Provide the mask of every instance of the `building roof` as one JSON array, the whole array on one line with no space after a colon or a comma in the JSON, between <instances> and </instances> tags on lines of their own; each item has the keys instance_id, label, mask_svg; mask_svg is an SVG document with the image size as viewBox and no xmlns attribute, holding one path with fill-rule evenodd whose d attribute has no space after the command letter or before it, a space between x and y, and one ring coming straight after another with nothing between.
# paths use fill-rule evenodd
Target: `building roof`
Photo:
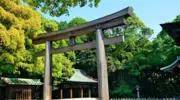
<instances>
[{"instance_id":1,"label":"building roof","mask_svg":"<svg viewBox=\"0 0 180 100\"><path fill-rule=\"evenodd\" d=\"M160 70L166 71L170 71L171 70L177 66L178 66L178 64L180 60L180 56L178 56L176 60L171 64L167 66L160 68Z\"/></svg>"},{"instance_id":2,"label":"building roof","mask_svg":"<svg viewBox=\"0 0 180 100\"><path fill-rule=\"evenodd\" d=\"M84 71L79 69L75 69L75 73L74 74L68 81L69 82L81 82L84 83L82 82L87 83L97 83L97 81L91 77L87 75Z\"/></svg>"},{"instance_id":3,"label":"building roof","mask_svg":"<svg viewBox=\"0 0 180 100\"><path fill-rule=\"evenodd\" d=\"M177 45L179 45L180 47L180 22L171 22L173 23L169 23L161 24L161 25L163 29L164 30L176 41Z\"/></svg>"},{"instance_id":4,"label":"building roof","mask_svg":"<svg viewBox=\"0 0 180 100\"><path fill-rule=\"evenodd\" d=\"M10 85L41 85L44 83L40 82L40 79L32 79L18 78L10 78L2 77L0 78L0 82L1 84Z\"/></svg>"}]
</instances>

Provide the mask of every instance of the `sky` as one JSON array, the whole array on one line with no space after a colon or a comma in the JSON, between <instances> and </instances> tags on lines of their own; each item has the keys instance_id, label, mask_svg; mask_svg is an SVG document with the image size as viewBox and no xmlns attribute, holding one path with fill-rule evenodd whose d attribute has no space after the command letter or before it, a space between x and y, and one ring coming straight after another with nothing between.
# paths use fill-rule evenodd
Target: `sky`
<instances>
[{"instance_id":1,"label":"sky","mask_svg":"<svg viewBox=\"0 0 180 100\"><path fill-rule=\"evenodd\" d=\"M82 8L78 7L72 8L69 9L70 14L69 16L65 15L64 15L60 17L54 17L50 16L47 14L44 16L47 18L55 20L58 22L63 21L68 21L68 22L73 18L77 17L81 17L87 20L88 21L94 20L103 16L111 14L129 6L133 7L134 11L135 14L144 22L147 27L149 27L154 30L155 35L154 33L153 37L155 37L161 30L162 29L159 24L172 21L177 15L180 15L180 0L101 0L101 1L96 9L96 7L92 8L86 6Z\"/></svg>"}]
</instances>

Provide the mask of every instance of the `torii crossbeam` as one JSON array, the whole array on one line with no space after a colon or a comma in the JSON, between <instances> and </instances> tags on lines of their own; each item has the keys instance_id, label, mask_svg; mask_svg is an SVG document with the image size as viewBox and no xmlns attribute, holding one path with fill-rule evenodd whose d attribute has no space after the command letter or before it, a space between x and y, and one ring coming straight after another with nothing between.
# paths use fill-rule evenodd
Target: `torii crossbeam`
<instances>
[{"instance_id":1,"label":"torii crossbeam","mask_svg":"<svg viewBox=\"0 0 180 100\"><path fill-rule=\"evenodd\" d=\"M114 44L115 43L119 43L123 41L123 36L116 37L112 38L103 38L103 30L111 28L118 26L121 26L126 24L126 19L133 14L133 9L132 7L128 7L124 9L115 13L98 19L78 26L69 28L61 31L53 32L46 34L44 34L40 35L33 39L33 43L36 44L46 43L46 50L38 53L37 52L36 56L41 56L45 55L46 58L45 63L44 79L43 94L43 100L51 100L52 86L52 54L72 51L86 49L92 48L96 48L97 52L96 54L97 56L97 60L98 80L98 86L99 100L109 100L109 93L108 82L107 65L105 55L105 50L104 45ZM93 41L89 43L79 44L75 45L75 37L78 36L91 33L96 31L96 40ZM52 48L52 41L66 39L69 38L70 44L71 45L66 47L55 49Z\"/></svg>"}]
</instances>

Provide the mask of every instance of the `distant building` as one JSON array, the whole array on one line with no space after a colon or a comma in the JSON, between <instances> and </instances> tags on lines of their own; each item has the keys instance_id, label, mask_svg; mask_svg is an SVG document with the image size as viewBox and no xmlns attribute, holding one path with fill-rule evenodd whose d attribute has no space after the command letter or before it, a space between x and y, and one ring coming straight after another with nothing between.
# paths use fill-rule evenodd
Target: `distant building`
<instances>
[{"instance_id":1,"label":"distant building","mask_svg":"<svg viewBox=\"0 0 180 100\"><path fill-rule=\"evenodd\" d=\"M22 100L29 100L33 99L38 98L40 94L39 93L41 92L37 91L36 90L36 86L39 86L43 84L44 83L41 83L39 79L32 79L16 78L11 78L1 77L0 80L0 100L4 100L6 99L11 100L9 99Z\"/></svg>"},{"instance_id":2,"label":"distant building","mask_svg":"<svg viewBox=\"0 0 180 100\"><path fill-rule=\"evenodd\" d=\"M97 97L97 96L93 94L99 94L95 92L97 92L97 80L94 79L86 74L83 70L77 69L75 69L75 73L73 75L70 79L66 81L61 84L60 85L60 99L67 98L86 98Z\"/></svg>"},{"instance_id":3,"label":"distant building","mask_svg":"<svg viewBox=\"0 0 180 100\"><path fill-rule=\"evenodd\" d=\"M180 56L178 56L176 60L172 63L169 65L162 68L159 69L166 72L168 72L178 75L176 74L180 74Z\"/></svg>"},{"instance_id":4,"label":"distant building","mask_svg":"<svg viewBox=\"0 0 180 100\"><path fill-rule=\"evenodd\" d=\"M168 34L168 35L172 37L174 39L178 46L180 46L180 22L171 22L173 23L169 23L161 24L161 25L164 31L165 30Z\"/></svg>"},{"instance_id":5,"label":"distant building","mask_svg":"<svg viewBox=\"0 0 180 100\"><path fill-rule=\"evenodd\" d=\"M1 77L0 80L0 100L10 99L21 100L27 100L38 99L42 99L42 86L40 86L44 83L40 82L40 79L33 79L17 78L13 78ZM70 98L97 98L98 94L97 89L97 80L94 79L86 74L83 70L77 69L75 69L75 73L73 74L71 78L64 82L60 84L59 83L58 94L51 94L56 96L59 95L57 99Z\"/></svg>"}]
</instances>

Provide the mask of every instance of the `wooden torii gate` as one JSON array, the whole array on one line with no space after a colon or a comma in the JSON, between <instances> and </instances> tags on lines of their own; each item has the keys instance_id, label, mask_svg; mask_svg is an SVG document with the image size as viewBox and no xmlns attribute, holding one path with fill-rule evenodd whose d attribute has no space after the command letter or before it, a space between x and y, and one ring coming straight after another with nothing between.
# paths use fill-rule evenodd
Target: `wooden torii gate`
<instances>
[{"instance_id":1,"label":"wooden torii gate","mask_svg":"<svg viewBox=\"0 0 180 100\"><path fill-rule=\"evenodd\" d=\"M104 45L107 45L122 42L124 37L122 36L111 38L104 38L103 35L103 30L111 28L118 26L121 26L126 24L126 19L133 14L133 9L132 7L128 7L124 9L113 14L97 19L84 24L66 29L61 31L53 32L46 34L39 35L35 38L33 39L33 43L36 44L46 43L46 50L42 52L37 53L37 56L44 56L45 54L45 66L44 77L43 96L43 100L51 100L52 86L52 54L72 51L86 49L92 48L96 48L97 50L97 54L96 52L97 57L97 61L98 79L98 86L99 100L109 100L109 95L108 80L107 65L105 55L105 50ZM75 37L78 36L90 33L93 33L91 32L96 32L96 40L93 41L89 43L79 44L75 44ZM66 39L69 38L70 46L65 47L61 48L55 49L52 48L52 41Z\"/></svg>"}]
</instances>

